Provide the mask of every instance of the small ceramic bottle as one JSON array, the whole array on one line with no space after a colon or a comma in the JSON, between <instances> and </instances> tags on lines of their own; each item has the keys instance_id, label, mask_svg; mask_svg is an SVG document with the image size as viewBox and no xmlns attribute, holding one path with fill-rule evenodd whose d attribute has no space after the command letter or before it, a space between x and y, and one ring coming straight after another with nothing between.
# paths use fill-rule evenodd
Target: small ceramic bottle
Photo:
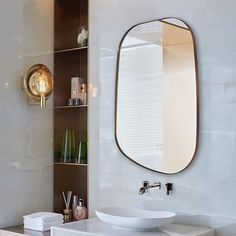
<instances>
[{"instance_id":1,"label":"small ceramic bottle","mask_svg":"<svg viewBox=\"0 0 236 236\"><path fill-rule=\"evenodd\" d=\"M79 199L79 201L78 205L75 210L75 219L79 221L79 220L83 220L88 218L88 212L86 207L84 206L83 199Z\"/></svg>"}]
</instances>

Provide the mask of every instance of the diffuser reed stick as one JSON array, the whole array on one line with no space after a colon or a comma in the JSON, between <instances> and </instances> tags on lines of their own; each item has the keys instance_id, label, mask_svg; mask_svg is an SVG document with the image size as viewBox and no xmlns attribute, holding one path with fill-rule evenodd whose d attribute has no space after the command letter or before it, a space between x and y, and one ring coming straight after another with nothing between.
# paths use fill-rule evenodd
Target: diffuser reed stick
<instances>
[{"instance_id":1,"label":"diffuser reed stick","mask_svg":"<svg viewBox=\"0 0 236 236\"><path fill-rule=\"evenodd\" d=\"M65 197L65 195L64 190L62 193L64 201L66 208L67 209L69 209L71 199L72 195L72 191L68 191L67 193L67 197Z\"/></svg>"}]
</instances>

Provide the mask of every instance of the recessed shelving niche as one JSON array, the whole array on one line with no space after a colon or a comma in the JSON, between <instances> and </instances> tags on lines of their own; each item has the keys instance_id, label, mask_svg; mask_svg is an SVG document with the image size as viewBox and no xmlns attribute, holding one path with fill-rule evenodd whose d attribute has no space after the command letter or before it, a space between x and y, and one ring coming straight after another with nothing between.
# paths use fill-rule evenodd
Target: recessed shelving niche
<instances>
[{"instance_id":1,"label":"recessed shelving niche","mask_svg":"<svg viewBox=\"0 0 236 236\"><path fill-rule=\"evenodd\" d=\"M83 47L79 47L77 42L78 30L79 26L88 26L88 0L55 0L54 9L54 211L57 212L62 213L64 208L65 208L61 192L70 190L81 198L84 198L85 205L87 206L87 164L69 163L65 163L61 162L61 154L64 130L68 128L74 129L76 144L80 141L87 141L87 105L68 106L68 100L71 95L71 77L82 77L87 84L87 72L88 68L87 61L88 46Z\"/></svg>"}]
</instances>

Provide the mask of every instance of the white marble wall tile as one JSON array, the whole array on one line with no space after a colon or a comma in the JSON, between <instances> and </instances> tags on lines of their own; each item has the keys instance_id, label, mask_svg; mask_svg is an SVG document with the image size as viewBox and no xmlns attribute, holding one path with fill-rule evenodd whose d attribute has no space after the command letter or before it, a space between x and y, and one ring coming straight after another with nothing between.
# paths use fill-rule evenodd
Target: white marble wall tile
<instances>
[{"instance_id":1,"label":"white marble wall tile","mask_svg":"<svg viewBox=\"0 0 236 236\"><path fill-rule=\"evenodd\" d=\"M0 227L4 227L22 224L22 216L37 211L48 210L52 210L53 168L52 169L53 153L53 142L52 98L50 98L46 109L40 109L40 107L29 106L25 95L21 89L21 81L22 77L29 67L36 63L42 63L53 69L53 0L3 0L0 4L0 69L1 73L0 86L0 185L1 192L0 210Z\"/></svg>"},{"instance_id":2,"label":"white marble wall tile","mask_svg":"<svg viewBox=\"0 0 236 236\"><path fill-rule=\"evenodd\" d=\"M224 98L225 102L231 103L235 103L236 99L236 92L235 94L236 88L236 81L232 82L234 83L226 83L224 86Z\"/></svg>"}]
</instances>

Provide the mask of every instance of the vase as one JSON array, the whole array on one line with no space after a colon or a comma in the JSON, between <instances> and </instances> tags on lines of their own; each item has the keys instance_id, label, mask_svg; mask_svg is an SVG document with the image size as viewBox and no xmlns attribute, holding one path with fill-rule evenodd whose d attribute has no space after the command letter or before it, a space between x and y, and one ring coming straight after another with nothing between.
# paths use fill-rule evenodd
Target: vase
<instances>
[{"instance_id":1,"label":"vase","mask_svg":"<svg viewBox=\"0 0 236 236\"><path fill-rule=\"evenodd\" d=\"M66 129L64 132L63 138L62 151L62 156L61 154L62 159L61 162L68 163L74 163L75 161L76 152L75 151L75 139L74 130L72 129Z\"/></svg>"},{"instance_id":2,"label":"vase","mask_svg":"<svg viewBox=\"0 0 236 236\"><path fill-rule=\"evenodd\" d=\"M79 142L79 143L77 151L77 160L76 162L80 164L87 164L87 142L83 141Z\"/></svg>"}]
</instances>

